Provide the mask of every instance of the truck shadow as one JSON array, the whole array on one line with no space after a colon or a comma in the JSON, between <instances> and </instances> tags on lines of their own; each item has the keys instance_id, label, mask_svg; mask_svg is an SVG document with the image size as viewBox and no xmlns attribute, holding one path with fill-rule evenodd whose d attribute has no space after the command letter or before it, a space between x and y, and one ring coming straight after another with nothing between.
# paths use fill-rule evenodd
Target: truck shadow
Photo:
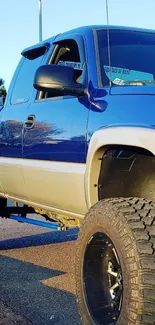
<instances>
[{"instance_id":1,"label":"truck shadow","mask_svg":"<svg viewBox=\"0 0 155 325\"><path fill-rule=\"evenodd\" d=\"M12 308L16 313L21 315L28 319L35 325L79 325L81 324L76 303L75 295L65 291L45 285L42 281L45 280L50 282L51 278L65 275L65 272L54 270L44 267L38 266L28 262L24 262L7 256L1 255L0 258L1 271L0 282L0 298Z\"/></svg>"},{"instance_id":2,"label":"truck shadow","mask_svg":"<svg viewBox=\"0 0 155 325\"><path fill-rule=\"evenodd\" d=\"M30 236L26 236L18 238L9 239L0 241L0 250L7 250L19 248L29 247L36 246L40 246L44 245L60 243L63 242L76 240L78 235L78 228L74 228L67 231L66 232L52 231L40 234Z\"/></svg>"}]
</instances>

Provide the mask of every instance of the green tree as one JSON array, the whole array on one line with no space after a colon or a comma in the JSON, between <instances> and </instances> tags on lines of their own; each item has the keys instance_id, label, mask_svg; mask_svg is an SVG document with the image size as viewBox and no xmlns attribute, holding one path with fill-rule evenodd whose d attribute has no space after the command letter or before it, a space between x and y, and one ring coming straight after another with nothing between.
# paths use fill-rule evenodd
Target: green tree
<instances>
[{"instance_id":1,"label":"green tree","mask_svg":"<svg viewBox=\"0 0 155 325\"><path fill-rule=\"evenodd\" d=\"M4 80L0 78L0 97L6 97L6 92L7 94L6 89L4 85Z\"/></svg>"}]
</instances>

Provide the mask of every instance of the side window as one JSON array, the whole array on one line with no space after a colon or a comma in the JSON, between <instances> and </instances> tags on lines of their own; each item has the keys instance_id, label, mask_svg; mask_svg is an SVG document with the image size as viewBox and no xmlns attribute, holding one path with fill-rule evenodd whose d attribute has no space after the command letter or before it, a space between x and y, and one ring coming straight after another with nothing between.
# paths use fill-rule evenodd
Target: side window
<instances>
[{"instance_id":1,"label":"side window","mask_svg":"<svg viewBox=\"0 0 155 325\"><path fill-rule=\"evenodd\" d=\"M23 61L19 72L16 80L14 86L11 97L11 105L14 105L28 102L32 94L33 88L33 82L35 73L43 58L43 54L42 52L40 56L40 51L38 51L38 56L37 54L37 48L34 56L34 49L33 51L33 55L30 53L28 53L27 57L22 59ZM43 52L45 53L46 48Z\"/></svg>"},{"instance_id":2,"label":"side window","mask_svg":"<svg viewBox=\"0 0 155 325\"><path fill-rule=\"evenodd\" d=\"M67 66L70 66L74 68L74 72L75 80L78 82L80 82L83 74L83 67L84 61L83 63L80 57L80 52L77 44L76 41L72 40L64 40L66 41L62 41L56 44L55 45L54 55L52 55L51 60L50 58L49 64L55 64ZM42 93L41 99L42 98L46 98L55 97L58 95L53 93L48 92L50 93Z\"/></svg>"}]
</instances>

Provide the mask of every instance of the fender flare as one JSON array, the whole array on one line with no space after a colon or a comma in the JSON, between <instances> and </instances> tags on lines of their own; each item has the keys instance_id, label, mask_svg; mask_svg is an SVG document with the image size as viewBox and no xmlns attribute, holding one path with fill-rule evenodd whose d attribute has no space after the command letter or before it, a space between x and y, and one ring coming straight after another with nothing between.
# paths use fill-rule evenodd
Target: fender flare
<instances>
[{"instance_id":1,"label":"fender flare","mask_svg":"<svg viewBox=\"0 0 155 325\"><path fill-rule=\"evenodd\" d=\"M135 147L139 148L144 149L150 152L150 155L155 156L155 130L150 128L134 127L108 127L99 130L94 133L91 138L87 155L86 169L85 178L85 186L86 200L88 209L98 201L98 182L100 171L103 154L108 147L115 145Z\"/></svg>"}]
</instances>

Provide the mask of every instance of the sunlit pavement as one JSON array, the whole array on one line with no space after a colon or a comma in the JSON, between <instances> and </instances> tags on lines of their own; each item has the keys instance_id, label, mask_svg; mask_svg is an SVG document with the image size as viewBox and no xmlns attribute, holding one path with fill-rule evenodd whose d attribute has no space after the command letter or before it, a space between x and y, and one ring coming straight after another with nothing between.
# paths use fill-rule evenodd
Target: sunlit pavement
<instances>
[{"instance_id":1,"label":"sunlit pavement","mask_svg":"<svg viewBox=\"0 0 155 325\"><path fill-rule=\"evenodd\" d=\"M76 303L75 291L74 262L75 244L78 230L76 229L65 232L53 232L47 229L25 224L19 223L15 221L0 219L0 231L1 235L0 248L0 298L17 314L19 314L36 325L47 325L51 324L58 325L77 325L81 324Z\"/></svg>"}]
</instances>

